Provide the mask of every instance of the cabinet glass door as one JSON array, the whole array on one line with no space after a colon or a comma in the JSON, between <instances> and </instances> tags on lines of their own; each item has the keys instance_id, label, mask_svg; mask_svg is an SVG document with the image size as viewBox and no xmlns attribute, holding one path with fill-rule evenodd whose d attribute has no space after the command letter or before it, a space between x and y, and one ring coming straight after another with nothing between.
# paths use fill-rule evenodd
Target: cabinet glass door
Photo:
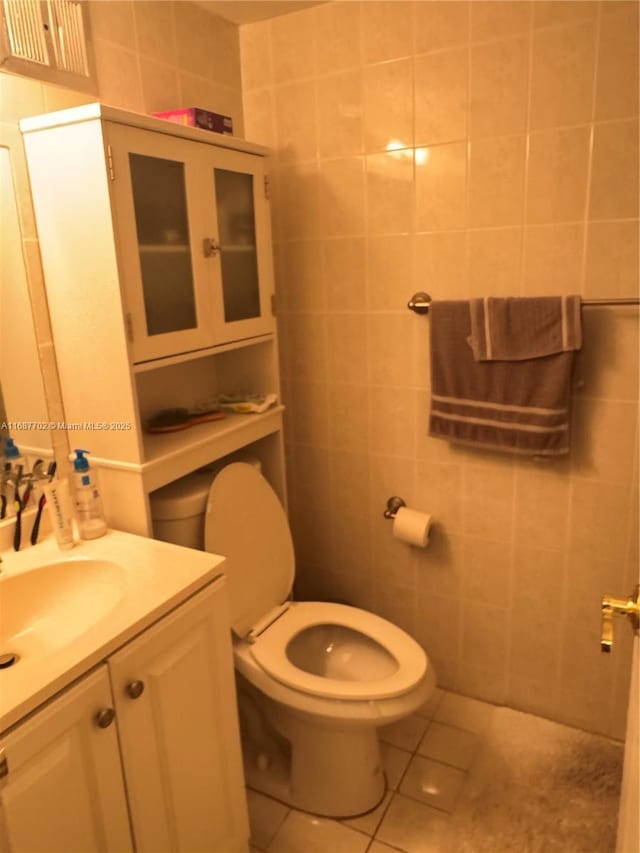
<instances>
[{"instance_id":1,"label":"cabinet glass door","mask_svg":"<svg viewBox=\"0 0 640 853\"><path fill-rule=\"evenodd\" d=\"M219 283L214 294L215 306L216 341L220 343L260 335L274 330L270 300L272 289L269 222L264 189L263 158L219 148L209 158L208 167L211 176L213 200L215 205L214 242L219 258Z\"/></svg>"},{"instance_id":2,"label":"cabinet glass door","mask_svg":"<svg viewBox=\"0 0 640 853\"><path fill-rule=\"evenodd\" d=\"M165 134L109 123L108 136L113 165L112 187L121 279L123 286L131 353L136 363L198 350L214 345L212 322L213 304L212 290L213 274L203 252L205 211L202 178L194 152L201 148L197 144Z\"/></svg>"},{"instance_id":3,"label":"cabinet glass door","mask_svg":"<svg viewBox=\"0 0 640 853\"><path fill-rule=\"evenodd\" d=\"M258 273L255 216L253 197L253 175L215 168L214 173L216 202L218 217L221 261L222 289L225 323L260 317L260 299Z\"/></svg>"},{"instance_id":4,"label":"cabinet glass door","mask_svg":"<svg viewBox=\"0 0 640 853\"><path fill-rule=\"evenodd\" d=\"M189 224L187 211L184 167L183 163L130 152L129 157L147 332L150 336L194 328L197 324L195 293L189 241Z\"/></svg>"}]
</instances>

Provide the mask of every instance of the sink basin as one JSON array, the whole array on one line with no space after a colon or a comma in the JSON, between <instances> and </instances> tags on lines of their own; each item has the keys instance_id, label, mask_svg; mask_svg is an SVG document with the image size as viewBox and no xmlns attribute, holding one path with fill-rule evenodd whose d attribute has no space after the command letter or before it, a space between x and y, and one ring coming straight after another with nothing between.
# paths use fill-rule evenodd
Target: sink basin
<instances>
[{"instance_id":1,"label":"sink basin","mask_svg":"<svg viewBox=\"0 0 640 853\"><path fill-rule=\"evenodd\" d=\"M103 537L77 542L71 551L61 552L53 536L16 552L7 547L1 552L0 579L0 734L97 665L101 664L118 649L222 574L223 557L115 530L109 530ZM3 529L0 521L0 547Z\"/></svg>"},{"instance_id":2,"label":"sink basin","mask_svg":"<svg viewBox=\"0 0 640 853\"><path fill-rule=\"evenodd\" d=\"M67 645L91 629L113 610L123 598L125 587L124 569L116 563L106 560L77 557L48 563L14 575L0 576L0 654L14 653L23 659L37 654L50 653Z\"/></svg>"}]
</instances>

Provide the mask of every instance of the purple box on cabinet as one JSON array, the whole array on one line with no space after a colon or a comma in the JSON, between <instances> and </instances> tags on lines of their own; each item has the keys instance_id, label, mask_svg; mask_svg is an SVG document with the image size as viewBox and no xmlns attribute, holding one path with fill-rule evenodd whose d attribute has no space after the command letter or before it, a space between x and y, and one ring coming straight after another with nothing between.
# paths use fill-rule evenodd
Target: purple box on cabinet
<instances>
[{"instance_id":1,"label":"purple box on cabinet","mask_svg":"<svg viewBox=\"0 0 640 853\"><path fill-rule=\"evenodd\" d=\"M153 113L152 115L176 123L191 127L195 127L212 131L228 135L233 135L232 117L226 116L199 108L191 107Z\"/></svg>"}]
</instances>

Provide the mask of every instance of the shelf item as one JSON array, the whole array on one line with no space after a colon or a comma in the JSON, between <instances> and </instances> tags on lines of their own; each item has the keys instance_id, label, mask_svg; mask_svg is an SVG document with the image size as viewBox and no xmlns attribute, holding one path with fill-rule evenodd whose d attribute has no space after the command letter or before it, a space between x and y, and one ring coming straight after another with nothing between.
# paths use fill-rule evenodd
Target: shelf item
<instances>
[{"instance_id":1,"label":"shelf item","mask_svg":"<svg viewBox=\"0 0 640 853\"><path fill-rule=\"evenodd\" d=\"M199 424L220 420L226 417L225 412L219 409L207 411L190 411L185 408L175 408L160 411L146 423L145 429L148 434L163 434L177 432Z\"/></svg>"}]
</instances>

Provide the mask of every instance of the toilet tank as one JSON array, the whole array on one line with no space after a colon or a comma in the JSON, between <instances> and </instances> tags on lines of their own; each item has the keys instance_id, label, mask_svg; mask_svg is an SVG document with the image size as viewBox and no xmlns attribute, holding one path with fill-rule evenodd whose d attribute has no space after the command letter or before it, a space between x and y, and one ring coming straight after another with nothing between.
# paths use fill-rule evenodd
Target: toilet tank
<instances>
[{"instance_id":1,"label":"toilet tank","mask_svg":"<svg viewBox=\"0 0 640 853\"><path fill-rule=\"evenodd\" d=\"M210 488L213 480L218 472L228 463L242 461L253 465L260 470L262 465L257 459L244 456L226 459L224 463L207 466L175 481L153 492L149 495L154 538L194 549L204 550L204 516Z\"/></svg>"},{"instance_id":2,"label":"toilet tank","mask_svg":"<svg viewBox=\"0 0 640 853\"><path fill-rule=\"evenodd\" d=\"M210 486L215 473L199 470L177 480L150 494L150 503L154 537L161 540L197 549L204 550L204 514Z\"/></svg>"}]
</instances>

